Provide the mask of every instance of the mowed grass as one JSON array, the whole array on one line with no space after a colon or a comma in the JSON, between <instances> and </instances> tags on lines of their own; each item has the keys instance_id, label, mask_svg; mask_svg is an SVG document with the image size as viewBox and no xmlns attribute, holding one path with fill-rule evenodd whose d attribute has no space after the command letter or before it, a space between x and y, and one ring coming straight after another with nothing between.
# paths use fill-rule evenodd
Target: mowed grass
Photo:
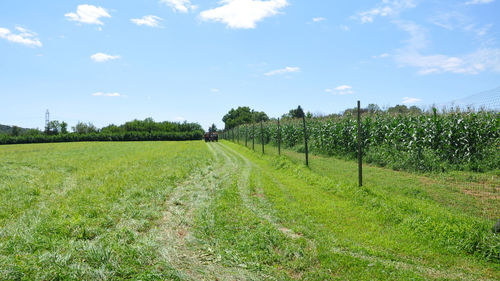
<instances>
[{"instance_id":1,"label":"mowed grass","mask_svg":"<svg viewBox=\"0 0 500 281\"><path fill-rule=\"evenodd\" d=\"M373 167L368 167L365 187L359 188L356 184L356 165L342 160L324 157L313 157L310 169L300 163L303 155L286 150L287 157L278 157L268 149L268 155L260 156L260 146L257 153L224 140L223 144L233 151L233 158L248 159L252 164L248 187L242 187L235 183L224 188L215 199L211 207L199 220L203 227L199 237L212 241L212 246L222 253L228 263L234 263L286 279L324 280L329 279L356 280L417 280L440 279L452 280L475 279L498 280L500 276L500 237L491 232L493 221L476 205L464 207L460 202L453 204L442 199L447 192L452 199L459 200L467 197L444 185L438 183L426 184L427 177ZM250 203L244 201L241 190L246 188ZM498 212L499 200L492 203Z\"/></svg>"},{"instance_id":2,"label":"mowed grass","mask_svg":"<svg viewBox=\"0 0 500 281\"><path fill-rule=\"evenodd\" d=\"M433 279L456 280L500 280L500 237L490 231L500 207L498 198L483 199L487 192L494 193L498 185L498 176L495 172L486 174L457 173L441 175L414 174L367 166L364 187L357 187L356 163L328 157L312 156L310 168L303 165L303 154L284 149L285 156L279 157L274 147L266 146L266 155L260 155L260 146L256 145L257 152L227 141L207 144L198 142L79 143L0 146L0 280L245 280L426 280ZM465 190L474 185L476 194ZM176 237L166 240L166 233Z\"/></svg>"},{"instance_id":3,"label":"mowed grass","mask_svg":"<svg viewBox=\"0 0 500 281\"><path fill-rule=\"evenodd\" d=\"M133 142L129 143L77 143L0 146L0 280L93 280L116 279L169 280L179 278L178 272L163 260L159 252L163 246L159 227L165 208L164 203L172 189L193 171L208 164L212 156L203 142Z\"/></svg>"}]
</instances>

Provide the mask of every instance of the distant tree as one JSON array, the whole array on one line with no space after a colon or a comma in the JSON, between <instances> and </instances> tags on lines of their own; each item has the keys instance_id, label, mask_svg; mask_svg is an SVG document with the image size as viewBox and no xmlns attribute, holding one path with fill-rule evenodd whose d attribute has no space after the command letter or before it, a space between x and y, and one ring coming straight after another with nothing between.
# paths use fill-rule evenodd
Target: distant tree
<instances>
[{"instance_id":1,"label":"distant tree","mask_svg":"<svg viewBox=\"0 0 500 281\"><path fill-rule=\"evenodd\" d=\"M19 136L21 132L21 128L17 126L13 126L10 133L13 136Z\"/></svg>"},{"instance_id":2,"label":"distant tree","mask_svg":"<svg viewBox=\"0 0 500 281\"><path fill-rule=\"evenodd\" d=\"M388 112L391 114L408 114L409 111L407 106L405 105L397 105L393 107L390 107L388 110Z\"/></svg>"},{"instance_id":3,"label":"distant tree","mask_svg":"<svg viewBox=\"0 0 500 281\"><path fill-rule=\"evenodd\" d=\"M25 135L32 136L41 135L43 132L37 129L30 129L26 130L23 134Z\"/></svg>"},{"instance_id":4,"label":"distant tree","mask_svg":"<svg viewBox=\"0 0 500 281\"><path fill-rule=\"evenodd\" d=\"M254 121L257 122L265 122L271 120L265 112L262 112L252 111Z\"/></svg>"},{"instance_id":5,"label":"distant tree","mask_svg":"<svg viewBox=\"0 0 500 281\"><path fill-rule=\"evenodd\" d=\"M423 113L422 109L418 108L420 107L415 106L411 106L409 109L409 113L413 115L419 115Z\"/></svg>"},{"instance_id":6,"label":"distant tree","mask_svg":"<svg viewBox=\"0 0 500 281\"><path fill-rule=\"evenodd\" d=\"M247 107L239 107L236 109L232 109L224 116L222 120L225 124L225 129L230 129L238 126L244 124L248 124L253 122L268 121L269 119L266 113L262 112L255 111Z\"/></svg>"},{"instance_id":7,"label":"distant tree","mask_svg":"<svg viewBox=\"0 0 500 281\"><path fill-rule=\"evenodd\" d=\"M215 124L212 124L209 128L209 132L217 132L218 129L217 128Z\"/></svg>"},{"instance_id":8,"label":"distant tree","mask_svg":"<svg viewBox=\"0 0 500 281\"><path fill-rule=\"evenodd\" d=\"M67 123L63 121L63 122L60 123L60 131L62 134L66 134L68 133L67 126L68 128L68 124Z\"/></svg>"},{"instance_id":9,"label":"distant tree","mask_svg":"<svg viewBox=\"0 0 500 281\"><path fill-rule=\"evenodd\" d=\"M156 122L151 118L147 118L144 120L135 120L127 122L124 124L119 126L113 125L113 124L102 128L100 131L101 133L112 134L116 133L137 132L146 132L150 133L159 132L185 132L204 131L200 124L194 123L189 123L185 121L181 123L177 122L171 122L167 121L161 122Z\"/></svg>"},{"instance_id":10,"label":"distant tree","mask_svg":"<svg viewBox=\"0 0 500 281\"><path fill-rule=\"evenodd\" d=\"M97 128L91 123L89 122L88 124L81 122L79 122L75 125L77 126L72 127L72 129L75 133L82 134L95 133L97 132Z\"/></svg>"},{"instance_id":11,"label":"distant tree","mask_svg":"<svg viewBox=\"0 0 500 281\"><path fill-rule=\"evenodd\" d=\"M357 107L353 107L355 108L346 109L343 114L344 116L349 115L353 115L353 116L358 114L358 109ZM360 113L363 114L368 112L369 110L366 108L360 108Z\"/></svg>"},{"instance_id":12,"label":"distant tree","mask_svg":"<svg viewBox=\"0 0 500 281\"><path fill-rule=\"evenodd\" d=\"M125 129L121 127L117 126L113 124L107 126L102 128L101 131L103 133L121 133L125 132Z\"/></svg>"},{"instance_id":13,"label":"distant tree","mask_svg":"<svg viewBox=\"0 0 500 281\"><path fill-rule=\"evenodd\" d=\"M380 107L376 104L369 104L366 109L369 112L367 113L373 114L378 112L381 111Z\"/></svg>"},{"instance_id":14,"label":"distant tree","mask_svg":"<svg viewBox=\"0 0 500 281\"><path fill-rule=\"evenodd\" d=\"M295 109L291 109L288 114L287 114L282 117L295 118L302 118L305 114L303 110L300 105Z\"/></svg>"},{"instance_id":15,"label":"distant tree","mask_svg":"<svg viewBox=\"0 0 500 281\"><path fill-rule=\"evenodd\" d=\"M61 129L61 124L59 121L55 120L48 122L48 124L46 130L46 134L51 135L56 135L60 133Z\"/></svg>"}]
</instances>

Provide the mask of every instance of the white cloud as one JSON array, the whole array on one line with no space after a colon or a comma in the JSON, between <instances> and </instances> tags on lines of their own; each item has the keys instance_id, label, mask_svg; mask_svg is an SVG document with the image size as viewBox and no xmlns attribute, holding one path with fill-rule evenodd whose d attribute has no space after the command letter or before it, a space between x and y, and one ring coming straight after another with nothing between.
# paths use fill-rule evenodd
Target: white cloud
<instances>
[{"instance_id":1,"label":"white cloud","mask_svg":"<svg viewBox=\"0 0 500 281\"><path fill-rule=\"evenodd\" d=\"M486 4L494 2L496 0L471 0L473 1L469 1L464 4L468 5L483 4Z\"/></svg>"},{"instance_id":2,"label":"white cloud","mask_svg":"<svg viewBox=\"0 0 500 281\"><path fill-rule=\"evenodd\" d=\"M216 93L220 92L220 90L216 88L214 88L210 90L212 93Z\"/></svg>"},{"instance_id":3,"label":"white cloud","mask_svg":"<svg viewBox=\"0 0 500 281\"><path fill-rule=\"evenodd\" d=\"M349 31L350 29L350 27L345 25L340 25L340 29L344 31Z\"/></svg>"},{"instance_id":4,"label":"white cloud","mask_svg":"<svg viewBox=\"0 0 500 281\"><path fill-rule=\"evenodd\" d=\"M173 10L177 12L187 13L190 9L191 11L197 8L197 6L191 4L190 0L160 0L160 3L163 3L167 5L173 9Z\"/></svg>"},{"instance_id":5,"label":"white cloud","mask_svg":"<svg viewBox=\"0 0 500 281\"><path fill-rule=\"evenodd\" d=\"M407 104L409 105L417 103L422 101L421 99L408 97L404 97L402 102L403 104Z\"/></svg>"},{"instance_id":6,"label":"white cloud","mask_svg":"<svg viewBox=\"0 0 500 281\"><path fill-rule=\"evenodd\" d=\"M423 55L422 52L426 48L428 43L424 29L418 25L410 22L396 22L399 28L410 34L410 39L406 41L406 45L393 56L398 64L402 66L408 66L415 67L419 69L418 73L422 75L442 73L477 74L484 71L500 72L500 49L483 47L471 53L457 56L451 56L440 54Z\"/></svg>"},{"instance_id":7,"label":"white cloud","mask_svg":"<svg viewBox=\"0 0 500 281\"><path fill-rule=\"evenodd\" d=\"M386 53L384 53L379 55L373 56L372 57L372 58L377 59L382 58L386 58L390 56L390 54Z\"/></svg>"},{"instance_id":8,"label":"white cloud","mask_svg":"<svg viewBox=\"0 0 500 281\"><path fill-rule=\"evenodd\" d=\"M146 15L141 18L131 19L132 22L139 26L145 25L151 27L159 27L160 25L160 21L164 20L163 19L157 16L151 15Z\"/></svg>"},{"instance_id":9,"label":"white cloud","mask_svg":"<svg viewBox=\"0 0 500 281\"><path fill-rule=\"evenodd\" d=\"M104 8L86 4L78 5L76 13L69 13L65 14L66 18L71 21L76 21L81 23L103 25L103 22L100 21L100 18L111 18L111 15Z\"/></svg>"},{"instance_id":10,"label":"white cloud","mask_svg":"<svg viewBox=\"0 0 500 281\"><path fill-rule=\"evenodd\" d=\"M354 18L358 19L363 23L372 23L377 16L385 17L388 16L395 16L407 9L416 7L415 0L383 0L377 7L370 10L358 13Z\"/></svg>"},{"instance_id":11,"label":"white cloud","mask_svg":"<svg viewBox=\"0 0 500 281\"><path fill-rule=\"evenodd\" d=\"M325 89L325 92L330 93L331 93L334 95L346 95L353 94L354 92L352 86L346 85L342 85L332 89Z\"/></svg>"},{"instance_id":12,"label":"white cloud","mask_svg":"<svg viewBox=\"0 0 500 281\"><path fill-rule=\"evenodd\" d=\"M204 11L200 13L202 20L209 21L213 21L225 23L228 27L236 29L252 29L256 27L256 23L268 17L278 14L280 10L289 5L288 4L287 0L271 0L267 1L249 0L221 0L220 3L222 6L212 9Z\"/></svg>"},{"instance_id":13,"label":"white cloud","mask_svg":"<svg viewBox=\"0 0 500 281\"><path fill-rule=\"evenodd\" d=\"M115 92L116 93L111 93L95 92L97 93L93 93L92 96L97 96L114 97L120 97L121 95L122 94Z\"/></svg>"},{"instance_id":14,"label":"white cloud","mask_svg":"<svg viewBox=\"0 0 500 281\"><path fill-rule=\"evenodd\" d=\"M118 55L110 55L102 53L97 53L93 55L90 58L96 62L105 62L111 60L119 59L121 57Z\"/></svg>"},{"instance_id":15,"label":"white cloud","mask_svg":"<svg viewBox=\"0 0 500 281\"><path fill-rule=\"evenodd\" d=\"M264 75L268 76L281 75L279 74L291 73L300 72L300 67L284 67L286 68L271 71L264 74Z\"/></svg>"},{"instance_id":16,"label":"white cloud","mask_svg":"<svg viewBox=\"0 0 500 281\"><path fill-rule=\"evenodd\" d=\"M42 47L42 45L41 41L37 38L37 34L36 33L21 27L16 27L15 29L20 33L16 34L12 33L9 29L5 28L0 28L0 38L6 39L8 41L15 43L23 44L23 45L31 47Z\"/></svg>"},{"instance_id":17,"label":"white cloud","mask_svg":"<svg viewBox=\"0 0 500 281\"><path fill-rule=\"evenodd\" d=\"M177 117L174 119L177 121L183 121L187 120L183 117L179 117L181 116Z\"/></svg>"},{"instance_id":18,"label":"white cloud","mask_svg":"<svg viewBox=\"0 0 500 281\"><path fill-rule=\"evenodd\" d=\"M352 88L351 86L345 85L341 85L343 86L339 86L334 89L337 90L343 91L346 90L351 90Z\"/></svg>"},{"instance_id":19,"label":"white cloud","mask_svg":"<svg viewBox=\"0 0 500 281\"><path fill-rule=\"evenodd\" d=\"M315 22L319 22L324 21L327 19L323 17L316 17L312 19L314 23Z\"/></svg>"},{"instance_id":20,"label":"white cloud","mask_svg":"<svg viewBox=\"0 0 500 281\"><path fill-rule=\"evenodd\" d=\"M428 20L433 24L442 28L452 31L457 29L461 30L465 32L470 32L474 33L477 37L484 37L480 40L484 39L485 35L488 35L489 31L493 26L492 24L478 25L480 24L475 23L472 19L465 15L456 11L450 11L452 12L439 13Z\"/></svg>"}]
</instances>

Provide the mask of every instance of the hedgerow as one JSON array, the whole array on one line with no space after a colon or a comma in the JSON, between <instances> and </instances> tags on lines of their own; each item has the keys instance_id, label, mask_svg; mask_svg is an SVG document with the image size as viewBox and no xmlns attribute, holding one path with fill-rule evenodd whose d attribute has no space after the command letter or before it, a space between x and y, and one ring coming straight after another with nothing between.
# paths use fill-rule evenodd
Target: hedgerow
<instances>
[{"instance_id":1,"label":"hedgerow","mask_svg":"<svg viewBox=\"0 0 500 281\"><path fill-rule=\"evenodd\" d=\"M203 131L197 130L198 131L186 132L137 132L115 133L100 133L80 134L76 133L52 135L38 134L40 135L27 135L14 137L6 135L0 135L0 144L14 144L37 143L75 142L109 141L176 141L199 140L203 137Z\"/></svg>"}]
</instances>

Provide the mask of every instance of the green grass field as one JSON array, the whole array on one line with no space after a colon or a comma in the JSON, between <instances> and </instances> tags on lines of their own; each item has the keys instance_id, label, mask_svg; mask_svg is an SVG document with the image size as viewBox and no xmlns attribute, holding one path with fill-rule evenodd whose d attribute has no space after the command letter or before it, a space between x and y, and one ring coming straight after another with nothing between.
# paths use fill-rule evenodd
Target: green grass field
<instances>
[{"instance_id":1,"label":"green grass field","mask_svg":"<svg viewBox=\"0 0 500 281\"><path fill-rule=\"evenodd\" d=\"M500 280L500 237L489 231L500 209L500 183L498 171L483 174L455 173L427 175L406 173L370 166L365 167L365 187L356 186L356 163L326 157L312 156L310 169L302 164L302 154L284 150L285 156L277 157L275 147L266 147L266 156L231 142L209 143L188 142L78 143L0 146L0 280L308 280L429 280Z\"/></svg>"}]
</instances>

